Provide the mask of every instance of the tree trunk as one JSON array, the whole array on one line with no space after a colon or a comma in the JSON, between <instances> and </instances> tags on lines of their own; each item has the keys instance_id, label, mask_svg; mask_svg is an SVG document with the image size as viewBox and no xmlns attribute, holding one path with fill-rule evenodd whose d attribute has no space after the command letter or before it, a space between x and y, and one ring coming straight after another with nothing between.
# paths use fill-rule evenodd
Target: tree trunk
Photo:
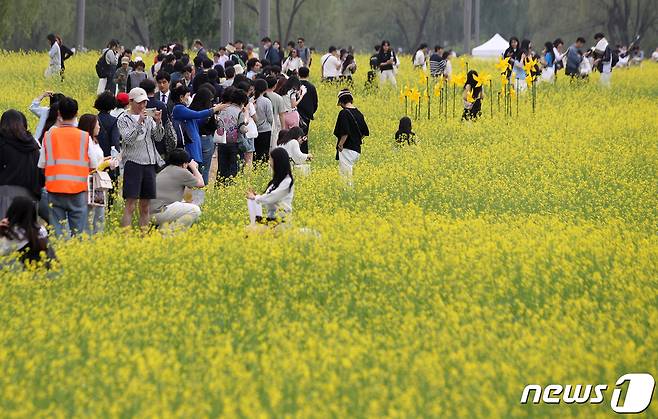
<instances>
[{"instance_id":1,"label":"tree trunk","mask_svg":"<svg viewBox=\"0 0 658 419\"><path fill-rule=\"evenodd\" d=\"M79 51L84 48L85 38L85 16L86 0L77 0L77 4L76 17L77 22L76 29L77 27L76 36L76 49Z\"/></svg>"}]
</instances>

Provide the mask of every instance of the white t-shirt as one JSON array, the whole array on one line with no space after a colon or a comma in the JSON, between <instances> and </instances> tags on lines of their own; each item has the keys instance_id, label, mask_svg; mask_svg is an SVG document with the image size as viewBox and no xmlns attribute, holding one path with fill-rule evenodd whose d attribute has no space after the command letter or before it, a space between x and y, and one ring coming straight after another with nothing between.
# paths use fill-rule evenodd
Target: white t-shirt
<instances>
[{"instance_id":1,"label":"white t-shirt","mask_svg":"<svg viewBox=\"0 0 658 419\"><path fill-rule=\"evenodd\" d=\"M98 167L100 163L102 163L104 159L104 154L102 149L100 145L91 140L89 143L89 149L88 153L91 164L94 167Z\"/></svg>"},{"instance_id":2,"label":"white t-shirt","mask_svg":"<svg viewBox=\"0 0 658 419\"><path fill-rule=\"evenodd\" d=\"M338 78L341 74L341 63L339 59L332 54L327 53L321 59L322 69L322 73L323 77L328 78L332 77L333 78Z\"/></svg>"},{"instance_id":3,"label":"white t-shirt","mask_svg":"<svg viewBox=\"0 0 658 419\"><path fill-rule=\"evenodd\" d=\"M424 71L426 67L425 56L423 50L418 50L415 55L414 58L414 66L418 67L422 67Z\"/></svg>"},{"instance_id":4,"label":"white t-shirt","mask_svg":"<svg viewBox=\"0 0 658 419\"><path fill-rule=\"evenodd\" d=\"M657 61L658 61L658 50L656 51L654 51L651 56L652 60Z\"/></svg>"}]
</instances>

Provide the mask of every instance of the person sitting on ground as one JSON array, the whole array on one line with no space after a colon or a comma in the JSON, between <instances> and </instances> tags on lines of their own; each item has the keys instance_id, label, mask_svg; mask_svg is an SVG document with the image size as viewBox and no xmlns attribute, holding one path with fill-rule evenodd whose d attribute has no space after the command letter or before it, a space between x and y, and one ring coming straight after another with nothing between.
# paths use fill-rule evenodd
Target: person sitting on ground
<instances>
[{"instance_id":1,"label":"person sitting on ground","mask_svg":"<svg viewBox=\"0 0 658 419\"><path fill-rule=\"evenodd\" d=\"M415 134L412 130L412 120L408 117L402 117L399 122L399 128L395 135L395 140L397 146L416 144L416 138Z\"/></svg>"},{"instance_id":2,"label":"person sitting on ground","mask_svg":"<svg viewBox=\"0 0 658 419\"><path fill-rule=\"evenodd\" d=\"M174 149L169 156L168 165L156 176L156 193L157 199L151 200L151 208L152 220L155 225L161 226L168 223L188 228L199 218L201 211L199 206L191 203L183 202L185 188L200 188L205 185L202 175L198 169L198 165L184 149Z\"/></svg>"},{"instance_id":3,"label":"person sitting on ground","mask_svg":"<svg viewBox=\"0 0 658 419\"><path fill-rule=\"evenodd\" d=\"M269 164L272 169L273 177L262 195L256 195L252 189L247 194L247 198L255 201L255 202L264 206L267 212L267 216L266 220L256 219L263 224L263 220L268 224L275 226L281 223L286 222L292 212L292 203L294 195L294 181L288 154L285 149L278 147L270 152Z\"/></svg>"},{"instance_id":4,"label":"person sitting on ground","mask_svg":"<svg viewBox=\"0 0 658 419\"><path fill-rule=\"evenodd\" d=\"M306 136L300 127L294 127L289 130L283 130L279 133L279 137L276 145L285 149L295 165L300 165L312 160L313 157L311 153L306 154L301 151L300 144L306 141Z\"/></svg>"},{"instance_id":5,"label":"person sitting on ground","mask_svg":"<svg viewBox=\"0 0 658 419\"><path fill-rule=\"evenodd\" d=\"M42 252L45 252L45 259L46 267L49 267L49 261L54 259L55 255L48 242L48 233L45 227L39 225L37 221L37 208L33 200L27 197L20 196L15 198L7 211L6 217L0 221L0 256L5 256L15 252L19 254L19 261L22 263L35 263L42 260Z\"/></svg>"}]
</instances>

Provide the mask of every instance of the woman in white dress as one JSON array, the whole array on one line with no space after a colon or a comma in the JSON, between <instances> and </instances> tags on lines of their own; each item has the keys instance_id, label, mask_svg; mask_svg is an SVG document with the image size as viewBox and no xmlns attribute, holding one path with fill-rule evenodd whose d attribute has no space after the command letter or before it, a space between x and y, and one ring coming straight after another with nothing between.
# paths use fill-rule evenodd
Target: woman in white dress
<instances>
[{"instance_id":1,"label":"woman in white dress","mask_svg":"<svg viewBox=\"0 0 658 419\"><path fill-rule=\"evenodd\" d=\"M48 67L45 72L45 77L52 77L60 74L61 68L61 52L57 38L55 34L48 34L47 38L50 45L49 56L49 63Z\"/></svg>"}]
</instances>

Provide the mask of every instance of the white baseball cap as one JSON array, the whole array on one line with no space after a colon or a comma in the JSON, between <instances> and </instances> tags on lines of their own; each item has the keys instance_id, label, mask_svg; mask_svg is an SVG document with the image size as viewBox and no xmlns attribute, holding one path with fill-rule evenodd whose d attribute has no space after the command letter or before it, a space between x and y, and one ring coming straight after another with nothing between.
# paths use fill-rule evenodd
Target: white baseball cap
<instances>
[{"instance_id":1,"label":"white baseball cap","mask_svg":"<svg viewBox=\"0 0 658 419\"><path fill-rule=\"evenodd\" d=\"M129 100L134 102L139 103L146 101L148 101L148 97L144 89L137 87L130 90L129 95Z\"/></svg>"}]
</instances>

